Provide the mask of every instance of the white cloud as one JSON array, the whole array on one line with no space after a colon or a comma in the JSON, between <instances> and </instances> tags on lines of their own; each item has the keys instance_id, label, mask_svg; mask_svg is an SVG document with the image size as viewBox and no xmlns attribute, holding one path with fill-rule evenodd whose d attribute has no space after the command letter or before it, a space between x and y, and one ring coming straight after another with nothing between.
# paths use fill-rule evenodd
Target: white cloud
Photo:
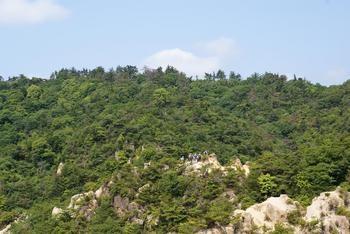
<instances>
[{"instance_id":1,"label":"white cloud","mask_svg":"<svg viewBox=\"0 0 350 234\"><path fill-rule=\"evenodd\" d=\"M234 41L228 38L219 38L219 39L207 42L200 42L194 46L202 52L205 51L206 56L201 56L192 52L183 50L178 48L172 49L166 49L158 52L148 57L142 64L152 68L163 67L170 65L187 74L186 75L203 77L205 72L209 73L221 69L224 65L224 60L228 58L235 53L236 47Z\"/></svg>"},{"instance_id":2,"label":"white cloud","mask_svg":"<svg viewBox=\"0 0 350 234\"><path fill-rule=\"evenodd\" d=\"M51 0L0 0L0 24L32 24L44 22L50 20L56 20L65 18L70 13L67 9Z\"/></svg>"},{"instance_id":3,"label":"white cloud","mask_svg":"<svg viewBox=\"0 0 350 234\"><path fill-rule=\"evenodd\" d=\"M236 53L237 53L237 48L235 43L232 39L223 37L222 37L215 40L207 42L201 42L197 43L197 47L202 50L210 54L213 54L221 58L226 58L224 57L230 56Z\"/></svg>"},{"instance_id":4,"label":"white cloud","mask_svg":"<svg viewBox=\"0 0 350 234\"><path fill-rule=\"evenodd\" d=\"M193 53L176 48L177 49L173 49L163 50L154 54L149 57L144 61L144 65L148 66L152 68L156 68L160 66L164 68L169 65L170 65L187 74L188 75L197 76L203 76L205 72L211 72L219 68L219 59L216 57L200 57L193 54Z\"/></svg>"}]
</instances>

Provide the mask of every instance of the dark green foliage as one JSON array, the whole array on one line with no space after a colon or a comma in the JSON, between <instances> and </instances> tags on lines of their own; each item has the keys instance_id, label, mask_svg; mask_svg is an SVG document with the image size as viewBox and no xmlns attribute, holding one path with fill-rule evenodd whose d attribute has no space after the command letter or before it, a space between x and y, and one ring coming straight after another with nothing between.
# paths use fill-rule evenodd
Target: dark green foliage
<instances>
[{"instance_id":1,"label":"dark green foliage","mask_svg":"<svg viewBox=\"0 0 350 234\"><path fill-rule=\"evenodd\" d=\"M274 234L292 234L293 232L293 230L291 228L285 227L281 224L276 224L273 231L269 233Z\"/></svg>"},{"instance_id":2,"label":"dark green foliage","mask_svg":"<svg viewBox=\"0 0 350 234\"><path fill-rule=\"evenodd\" d=\"M289 213L287 219L290 224L295 225L302 225L304 221L305 222L302 218L302 215L300 210L298 209L295 210Z\"/></svg>"},{"instance_id":3,"label":"dark green foliage","mask_svg":"<svg viewBox=\"0 0 350 234\"><path fill-rule=\"evenodd\" d=\"M220 223L223 224L228 224L230 221L230 217L232 213L233 206L230 202L223 198L218 198L211 203L208 208L208 211L206 215L207 222L210 224Z\"/></svg>"},{"instance_id":4,"label":"dark green foliage","mask_svg":"<svg viewBox=\"0 0 350 234\"><path fill-rule=\"evenodd\" d=\"M146 231L192 233L215 224L228 224L231 210L236 206L220 195L228 189L233 190L244 208L271 195L285 193L299 200L304 204L317 194L341 184L345 187L350 187L349 173L350 157L350 80L341 85L326 87L300 79L289 80L283 75L268 73L260 75L254 74L246 79L233 72L226 76L223 70L206 75L205 80L192 80L172 67L139 73L135 66L128 66L106 71L100 67L90 71L86 70L64 69L53 74L50 80L30 79L23 76L14 77L7 81L0 80L0 228L12 222L23 213L30 215L28 219L15 225L13 231L20 233L142 233ZM56 220L51 218L51 211L54 206L65 207L72 195L96 188L113 179L110 197L102 201L91 221L64 217ZM231 170L226 176L218 170L200 177L185 175L179 159L189 153L207 151L216 153L221 164L228 164L238 157L244 162L250 161L251 173L247 180L241 172ZM114 195L126 197L144 207L144 219L151 214L159 219L157 224L136 224L130 221L129 216L121 218L112 205ZM60 161L65 165L61 175L55 174ZM282 226L278 226L275 233L289 233ZM288 219L292 223L298 223L298 213Z\"/></svg>"}]
</instances>

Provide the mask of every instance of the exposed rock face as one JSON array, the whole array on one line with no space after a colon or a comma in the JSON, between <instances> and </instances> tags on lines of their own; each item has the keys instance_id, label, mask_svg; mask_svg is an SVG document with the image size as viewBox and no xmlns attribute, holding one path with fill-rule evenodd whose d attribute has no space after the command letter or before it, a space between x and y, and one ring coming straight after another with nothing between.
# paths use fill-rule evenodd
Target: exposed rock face
<instances>
[{"instance_id":1,"label":"exposed rock face","mask_svg":"<svg viewBox=\"0 0 350 234\"><path fill-rule=\"evenodd\" d=\"M326 214L335 214L336 209L339 207L345 207L349 205L350 201L349 197L346 192L342 194L341 195L339 187L337 190L331 192L327 192L321 193L319 197L317 197L312 200L312 204L308 207L307 206L307 211L305 217L306 221L310 221L314 219L319 219Z\"/></svg>"},{"instance_id":2,"label":"exposed rock face","mask_svg":"<svg viewBox=\"0 0 350 234\"><path fill-rule=\"evenodd\" d=\"M321 193L319 197L314 198L311 205L307 207L307 209L305 217L305 221L309 222L314 220L320 221L316 227L320 232L327 233L335 232L338 233L350 233L350 227L349 220L345 216L337 215L337 209L350 209L350 196L349 192L341 192L339 188L336 190L331 192L327 192Z\"/></svg>"},{"instance_id":3,"label":"exposed rock face","mask_svg":"<svg viewBox=\"0 0 350 234\"><path fill-rule=\"evenodd\" d=\"M62 215L64 211L63 210L63 209L55 207L54 207L52 211L52 215L53 217L57 217L61 215L61 213Z\"/></svg>"},{"instance_id":4,"label":"exposed rock face","mask_svg":"<svg viewBox=\"0 0 350 234\"><path fill-rule=\"evenodd\" d=\"M25 220L29 218L27 217L29 216L23 215L19 217L18 217L15 221L7 225L4 229L0 230L0 234L11 234L11 231L10 230L12 226L12 224L16 224L17 223Z\"/></svg>"},{"instance_id":5,"label":"exposed rock face","mask_svg":"<svg viewBox=\"0 0 350 234\"><path fill-rule=\"evenodd\" d=\"M131 222L143 225L144 222L143 219L144 210L142 206L141 206L135 202L129 202L129 198L124 198L119 195L114 197L113 202L113 206L116 211L118 215L122 217L128 214L132 216L130 219Z\"/></svg>"},{"instance_id":6,"label":"exposed rock face","mask_svg":"<svg viewBox=\"0 0 350 234\"><path fill-rule=\"evenodd\" d=\"M61 176L63 171L64 165L64 163L60 162L57 169L56 174L57 176Z\"/></svg>"},{"instance_id":7,"label":"exposed rock face","mask_svg":"<svg viewBox=\"0 0 350 234\"><path fill-rule=\"evenodd\" d=\"M155 215L151 214L147 216L146 219L146 227L150 230L154 227L158 225L159 223L159 217L153 216Z\"/></svg>"},{"instance_id":8,"label":"exposed rock face","mask_svg":"<svg viewBox=\"0 0 350 234\"><path fill-rule=\"evenodd\" d=\"M144 163L144 169L146 169L151 166L151 162L147 162L149 163Z\"/></svg>"},{"instance_id":9,"label":"exposed rock face","mask_svg":"<svg viewBox=\"0 0 350 234\"><path fill-rule=\"evenodd\" d=\"M244 175L247 177L248 177L250 172L250 168L247 161L246 165L245 163L243 166L239 158L238 158L234 161L233 165L229 166L233 169L237 171L240 170L238 171L243 171Z\"/></svg>"},{"instance_id":10,"label":"exposed rock face","mask_svg":"<svg viewBox=\"0 0 350 234\"><path fill-rule=\"evenodd\" d=\"M109 192L109 190L111 186L113 183L113 181L109 181L111 182L107 182L109 183L107 184L102 185L99 189L95 191L95 197L98 199L103 198L101 197L110 195Z\"/></svg>"},{"instance_id":11,"label":"exposed rock face","mask_svg":"<svg viewBox=\"0 0 350 234\"><path fill-rule=\"evenodd\" d=\"M10 234L10 230L12 225L10 224L8 224L4 229L0 230L0 234Z\"/></svg>"},{"instance_id":12,"label":"exposed rock face","mask_svg":"<svg viewBox=\"0 0 350 234\"><path fill-rule=\"evenodd\" d=\"M55 206L52 211L52 216L58 218L64 213L68 214L72 217L76 217L77 215L84 216L89 221L95 213L95 211L98 207L98 200L102 198L103 196L110 195L110 187L113 183L111 180L110 182L101 186L98 190L94 191L90 191L85 193L77 194L71 197L70 203L66 209L62 209ZM144 224L144 217L145 212L144 208L135 202L130 202L128 198L124 198L118 195L113 198L113 206L118 214L123 217L127 215L130 217L128 221L142 225ZM138 190L141 192L150 187L150 184L146 184Z\"/></svg>"},{"instance_id":13,"label":"exposed rock face","mask_svg":"<svg viewBox=\"0 0 350 234\"><path fill-rule=\"evenodd\" d=\"M321 233L337 233L346 234L350 233L349 224L349 223L348 219L344 216L335 215L331 214L332 215L328 215L321 219L321 221L317 227Z\"/></svg>"},{"instance_id":14,"label":"exposed rock face","mask_svg":"<svg viewBox=\"0 0 350 234\"><path fill-rule=\"evenodd\" d=\"M275 229L275 225L279 224L291 230L296 234L330 233L350 234L349 217L344 216L339 214L339 209L342 209L350 213L350 192L341 192L339 188L335 191L322 193L318 197L314 198L311 205L307 207L305 216L299 217L306 222L305 226L292 225L288 223L288 215L292 212L300 209L300 205L296 202L292 200L286 195L282 195L279 197L271 197L263 202L252 206L245 210L235 210L233 216L240 219L237 225L219 226L198 232L197 234L239 234L254 233L258 234L267 233ZM315 225L307 225L313 223Z\"/></svg>"},{"instance_id":15,"label":"exposed rock face","mask_svg":"<svg viewBox=\"0 0 350 234\"><path fill-rule=\"evenodd\" d=\"M102 185L99 189L94 192L95 191L90 191L85 193L77 194L71 197L71 199L67 209L63 209L55 207L53 208L52 212L52 216L57 218L62 214L66 212L67 212L73 217L77 216L75 215L80 215L84 216L87 220L90 220L95 213L96 208L98 208L98 199L101 199L102 196L110 194L109 193L109 189L113 182L111 181L107 184Z\"/></svg>"},{"instance_id":16,"label":"exposed rock face","mask_svg":"<svg viewBox=\"0 0 350 234\"><path fill-rule=\"evenodd\" d=\"M246 211L236 210L233 214L241 216L241 225L242 231L250 231L256 227L260 229L264 234L263 228L272 230L276 224L281 223L287 223L287 217L289 213L297 209L297 203L292 201L287 195L282 195L279 197L271 197L262 203L256 204L250 207Z\"/></svg>"},{"instance_id":17,"label":"exposed rock face","mask_svg":"<svg viewBox=\"0 0 350 234\"><path fill-rule=\"evenodd\" d=\"M225 167L222 166L217 159L216 155L215 154L211 154L206 157L200 160L196 160L186 161L185 164L186 167L185 172L187 174L193 173L197 174L206 173L210 173L214 170L218 170L225 171Z\"/></svg>"},{"instance_id":18,"label":"exposed rock face","mask_svg":"<svg viewBox=\"0 0 350 234\"><path fill-rule=\"evenodd\" d=\"M148 183L144 185L138 189L138 191L135 196L138 197L139 197L140 193L142 193L148 190L148 189L152 186Z\"/></svg>"},{"instance_id":19,"label":"exposed rock face","mask_svg":"<svg viewBox=\"0 0 350 234\"><path fill-rule=\"evenodd\" d=\"M113 206L117 212L120 216L124 216L127 210L128 212L129 208L129 199L127 198L123 198L119 195L117 196L115 196L113 200Z\"/></svg>"},{"instance_id":20,"label":"exposed rock face","mask_svg":"<svg viewBox=\"0 0 350 234\"><path fill-rule=\"evenodd\" d=\"M236 201L237 197L234 192L233 190L228 190L226 191L220 195L225 198L230 202L232 203Z\"/></svg>"},{"instance_id":21,"label":"exposed rock face","mask_svg":"<svg viewBox=\"0 0 350 234\"><path fill-rule=\"evenodd\" d=\"M185 170L185 174L189 174L193 173L198 174L205 173L203 174L210 173L214 170L219 170L226 174L228 168L231 168L237 171L243 171L243 172L246 177L249 175L250 171L248 164L246 164L242 165L241 161L237 158L232 165L231 165L227 167L222 166L218 160L215 154L209 154L211 155L200 156L202 157L198 160L189 160L185 162L186 169Z\"/></svg>"},{"instance_id":22,"label":"exposed rock face","mask_svg":"<svg viewBox=\"0 0 350 234\"><path fill-rule=\"evenodd\" d=\"M273 230L276 224L285 224L287 227L287 217L289 213L297 209L298 206L296 202L294 202L286 195L282 195L279 197L272 197L261 203L253 205L246 210L235 210L233 216L239 218L239 222L237 226L230 225L226 226L219 226L209 229L199 231L197 234L232 234L236 233L240 234L251 233L253 229L255 231L252 233L265 233L269 230Z\"/></svg>"},{"instance_id":23,"label":"exposed rock face","mask_svg":"<svg viewBox=\"0 0 350 234\"><path fill-rule=\"evenodd\" d=\"M88 191L90 192L74 195L71 199L68 209L76 210L78 214L85 216L89 221L96 211L94 210L98 207L98 203L94 192L92 191Z\"/></svg>"}]
</instances>

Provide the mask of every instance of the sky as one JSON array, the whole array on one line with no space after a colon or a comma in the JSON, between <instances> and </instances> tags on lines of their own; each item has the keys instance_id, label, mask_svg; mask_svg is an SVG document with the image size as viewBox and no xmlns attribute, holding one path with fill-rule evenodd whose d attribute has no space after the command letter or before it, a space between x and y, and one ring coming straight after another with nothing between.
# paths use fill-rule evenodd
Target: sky
<instances>
[{"instance_id":1,"label":"sky","mask_svg":"<svg viewBox=\"0 0 350 234\"><path fill-rule=\"evenodd\" d=\"M173 66L189 75L202 77L204 73L222 69L227 72L234 71L246 77L254 73L272 72L286 75L291 78L295 74L315 83L326 85L340 84L350 78L350 0L183 0L73 0L0 0L0 74L5 78L21 74L46 78L55 70L74 67L78 69L86 68L91 69L101 65L107 69L121 65L136 65L141 69L146 66L150 68Z\"/></svg>"}]
</instances>

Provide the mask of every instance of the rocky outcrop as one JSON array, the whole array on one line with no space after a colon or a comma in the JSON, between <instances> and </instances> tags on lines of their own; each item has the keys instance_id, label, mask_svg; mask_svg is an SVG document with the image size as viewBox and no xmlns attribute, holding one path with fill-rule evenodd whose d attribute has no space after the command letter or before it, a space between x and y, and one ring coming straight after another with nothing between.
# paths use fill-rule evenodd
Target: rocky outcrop
<instances>
[{"instance_id":1,"label":"rocky outcrop","mask_svg":"<svg viewBox=\"0 0 350 234\"><path fill-rule=\"evenodd\" d=\"M144 185L139 188L135 196L135 197L139 197L140 194L146 191L151 188L151 185L148 183Z\"/></svg>"},{"instance_id":2,"label":"rocky outcrop","mask_svg":"<svg viewBox=\"0 0 350 234\"><path fill-rule=\"evenodd\" d=\"M217 226L213 228L199 231L197 234L240 234L251 233L262 234L267 232L273 230L276 224L281 224L289 227L288 220L288 214L294 210L298 209L298 203L293 201L286 195L282 195L279 197L272 197L261 203L252 206L245 210L235 210L232 218L236 220L236 225L231 224L226 226Z\"/></svg>"},{"instance_id":3,"label":"rocky outcrop","mask_svg":"<svg viewBox=\"0 0 350 234\"><path fill-rule=\"evenodd\" d=\"M95 191L95 197L98 199L102 198L104 196L108 196L110 195L109 191L111 186L113 185L113 181L110 181L106 184L102 185L99 189Z\"/></svg>"},{"instance_id":4,"label":"rocky outcrop","mask_svg":"<svg viewBox=\"0 0 350 234\"><path fill-rule=\"evenodd\" d=\"M237 197L233 190L229 190L225 191L225 192L221 194L221 198L222 197L228 200L229 202L234 203L237 199Z\"/></svg>"},{"instance_id":5,"label":"rocky outcrop","mask_svg":"<svg viewBox=\"0 0 350 234\"><path fill-rule=\"evenodd\" d=\"M71 197L70 203L66 209L62 209L57 207L54 207L52 211L52 216L58 218L64 213L68 213L71 217L81 216L85 217L89 221L95 213L95 211L98 207L98 200L102 198L103 196L108 195L109 195L109 191L110 187L113 183L111 180L109 183L102 185L99 189L94 192L95 191L90 191L85 193L77 194Z\"/></svg>"},{"instance_id":6,"label":"rocky outcrop","mask_svg":"<svg viewBox=\"0 0 350 234\"><path fill-rule=\"evenodd\" d=\"M64 211L64 210L60 208L54 207L52 211L52 216L54 217L58 217L65 212Z\"/></svg>"},{"instance_id":7,"label":"rocky outcrop","mask_svg":"<svg viewBox=\"0 0 350 234\"><path fill-rule=\"evenodd\" d=\"M151 166L151 162L147 162L149 163L144 163L144 169L146 169L150 167Z\"/></svg>"},{"instance_id":8,"label":"rocky outcrop","mask_svg":"<svg viewBox=\"0 0 350 234\"><path fill-rule=\"evenodd\" d=\"M0 234L11 234L12 232L10 230L13 224L15 224L25 220L29 218L28 217L27 215L22 215L19 217L13 222L9 224L1 230L0 229Z\"/></svg>"},{"instance_id":9,"label":"rocky outcrop","mask_svg":"<svg viewBox=\"0 0 350 234\"><path fill-rule=\"evenodd\" d=\"M259 234L272 232L276 227L285 228L296 234L327 233L333 233L350 234L350 193L339 189L334 191L321 193L318 197L314 198L311 205L303 209L298 202L292 200L286 195L281 195L278 197L271 197L261 203L256 204L244 210L235 210L231 216L232 223L226 226L221 226L217 223L213 224L210 228L197 232L197 234L237 234L254 233ZM238 158L227 166L222 166L218 160L215 154L209 154L205 153L204 155L198 154L190 155L186 160L182 156L180 165L183 170L185 175L193 174L201 176L212 172L216 170L221 171L223 175L227 175L232 170L238 171L238 177L241 181L250 174L249 164L242 164ZM110 189L113 182L103 184L98 190L79 194L72 196L67 209L53 208L52 213L52 217L59 217L63 214L67 214L72 217L83 216L89 221L98 207L98 201L104 196L110 196ZM148 211L142 206L126 197L119 195L115 195L112 200L113 207L118 215L129 222L141 225L146 229L152 231L154 227L158 225L159 221L159 214L156 212L152 213ZM235 205L236 208L240 208L240 204L237 204L237 198L233 190L227 190L220 195ZM151 183L146 183L138 189L135 195L136 198L146 191L152 188ZM0 234L7 234L11 226L9 224ZM144 164L145 168L151 166L151 162ZM170 166L164 165L163 170L168 170ZM137 174L137 168L134 168L131 173ZM62 174L63 165L60 165ZM123 179L116 176L116 179Z\"/></svg>"},{"instance_id":10,"label":"rocky outcrop","mask_svg":"<svg viewBox=\"0 0 350 234\"><path fill-rule=\"evenodd\" d=\"M297 209L298 204L290 199L287 195L282 195L279 197L271 197L262 203L256 204L250 207L244 211L242 210L236 210L234 213L235 216L240 216L241 220L240 225L242 231L247 232L254 229L257 229L256 232L263 233L267 230L273 230L276 224L287 224L287 218L289 213Z\"/></svg>"},{"instance_id":11,"label":"rocky outcrop","mask_svg":"<svg viewBox=\"0 0 350 234\"><path fill-rule=\"evenodd\" d=\"M335 215L331 214L333 215L328 215L321 219L318 225L316 226L320 233L334 233L349 234L350 232L349 225L349 221L347 217L338 215Z\"/></svg>"},{"instance_id":12,"label":"rocky outcrop","mask_svg":"<svg viewBox=\"0 0 350 234\"><path fill-rule=\"evenodd\" d=\"M246 177L249 175L250 171L249 165L247 164L242 165L241 161L237 158L232 164L227 166L227 167L221 165L217 158L215 154L205 155L200 155L200 156L193 159L193 155L191 153L192 159L190 160L186 160L185 163L185 174L198 174L198 175L210 173L215 170L218 170L223 172L223 174L227 174L227 170L229 169L233 169L236 171L242 171Z\"/></svg>"},{"instance_id":13,"label":"rocky outcrop","mask_svg":"<svg viewBox=\"0 0 350 234\"><path fill-rule=\"evenodd\" d=\"M345 191L342 192L340 188L337 188L337 190L331 192L327 192L321 193L319 197L314 198L311 205L307 207L305 218L305 221L310 222L319 222L314 228L323 233L329 233L333 232L338 233L350 233L349 217L341 215L340 210L350 211L350 193Z\"/></svg>"},{"instance_id":14,"label":"rocky outcrop","mask_svg":"<svg viewBox=\"0 0 350 234\"><path fill-rule=\"evenodd\" d=\"M316 219L320 219L326 214L335 214L335 211L340 207L344 207L349 206L350 202L350 199L348 193L346 192L341 193L339 187L337 190L330 192L326 192L322 193L317 197L312 200L312 204L311 205L307 207L305 218L308 222L309 221Z\"/></svg>"},{"instance_id":15,"label":"rocky outcrop","mask_svg":"<svg viewBox=\"0 0 350 234\"><path fill-rule=\"evenodd\" d=\"M90 192L75 195L72 197L69 206L66 208L77 211L76 214L84 216L89 221L94 214L95 210L98 206L98 202L95 195L96 194L92 191L88 191Z\"/></svg>"},{"instance_id":16,"label":"rocky outcrop","mask_svg":"<svg viewBox=\"0 0 350 234\"><path fill-rule=\"evenodd\" d=\"M113 206L119 216L124 217L127 215L130 216L130 221L141 225L144 223L143 216L145 212L144 208L135 202L131 202L130 203L129 198L124 198L119 195L118 195L113 198Z\"/></svg>"},{"instance_id":17,"label":"rocky outcrop","mask_svg":"<svg viewBox=\"0 0 350 234\"><path fill-rule=\"evenodd\" d=\"M214 170L219 170L224 172L225 171L225 167L222 166L217 159L216 155L215 154L211 154L204 157L203 157L199 160L189 160L185 162L185 174L203 174L210 173Z\"/></svg>"},{"instance_id":18,"label":"rocky outcrop","mask_svg":"<svg viewBox=\"0 0 350 234\"><path fill-rule=\"evenodd\" d=\"M156 226L159 224L159 217L153 214L148 214L150 215L147 215L146 219L146 223L145 227L149 230L151 230Z\"/></svg>"},{"instance_id":19,"label":"rocky outcrop","mask_svg":"<svg viewBox=\"0 0 350 234\"><path fill-rule=\"evenodd\" d=\"M72 196L69 204L66 209L62 209L55 206L52 211L52 217L58 218L65 213L69 215L73 218L79 216L85 217L87 220L91 220L92 217L95 213L95 211L98 207L98 201L104 196L110 195L110 188L113 183L112 181L103 185L95 191L90 191L85 193L77 194ZM140 225L144 225L144 217L145 212L144 208L135 202L130 202L129 198L118 195L114 196L112 204L117 214L121 217L128 216L130 222L136 223ZM142 192L145 188L146 189L151 185L147 184L138 190Z\"/></svg>"},{"instance_id":20,"label":"rocky outcrop","mask_svg":"<svg viewBox=\"0 0 350 234\"><path fill-rule=\"evenodd\" d=\"M350 234L350 227L349 223L350 215L350 193L338 189L334 191L321 193L318 197L314 198L311 205L307 207L305 212L299 204L291 199L286 195L282 195L279 197L271 197L262 203L256 204L244 210L235 210L232 218L237 221L235 225L219 226L201 231L196 234L237 234L254 233L259 234L272 232L277 224L287 229L296 234L330 233ZM300 224L290 224L288 218L294 211L300 214Z\"/></svg>"},{"instance_id":21,"label":"rocky outcrop","mask_svg":"<svg viewBox=\"0 0 350 234\"><path fill-rule=\"evenodd\" d=\"M228 166L236 171L242 171L246 177L248 177L250 173L250 168L248 162L246 164L242 164L239 158L237 158L233 163L231 166Z\"/></svg>"},{"instance_id":22,"label":"rocky outcrop","mask_svg":"<svg viewBox=\"0 0 350 234\"><path fill-rule=\"evenodd\" d=\"M56 174L57 176L61 176L63 171L64 165L64 163L60 162L57 169Z\"/></svg>"},{"instance_id":23,"label":"rocky outcrop","mask_svg":"<svg viewBox=\"0 0 350 234\"><path fill-rule=\"evenodd\" d=\"M0 234L10 234L10 230L12 225L10 224L8 224L4 229L0 230Z\"/></svg>"}]
</instances>

